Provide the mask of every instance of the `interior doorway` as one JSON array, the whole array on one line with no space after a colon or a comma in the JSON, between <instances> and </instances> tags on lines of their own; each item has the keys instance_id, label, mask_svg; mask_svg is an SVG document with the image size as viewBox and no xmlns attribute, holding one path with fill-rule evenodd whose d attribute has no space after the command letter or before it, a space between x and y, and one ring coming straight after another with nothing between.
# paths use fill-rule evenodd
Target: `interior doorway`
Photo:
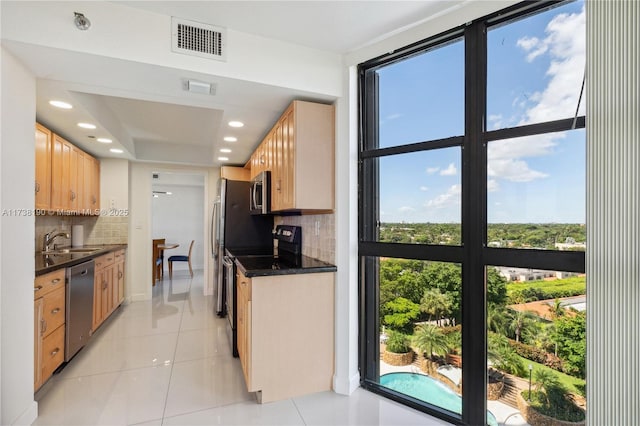
<instances>
[{"instance_id":1,"label":"interior doorway","mask_svg":"<svg viewBox=\"0 0 640 426\"><path fill-rule=\"evenodd\" d=\"M153 239L165 239L166 243L178 244L180 246L165 252L163 268L164 268L164 278L169 279L167 257L174 255L187 255L191 241L194 241L191 257L191 262L193 270L205 270L205 220L204 215L205 207L205 175L201 173L190 173L182 171L160 171L152 171L152 187L151 230ZM189 273L188 262L176 262L173 266L173 274L182 276Z\"/></svg>"}]
</instances>

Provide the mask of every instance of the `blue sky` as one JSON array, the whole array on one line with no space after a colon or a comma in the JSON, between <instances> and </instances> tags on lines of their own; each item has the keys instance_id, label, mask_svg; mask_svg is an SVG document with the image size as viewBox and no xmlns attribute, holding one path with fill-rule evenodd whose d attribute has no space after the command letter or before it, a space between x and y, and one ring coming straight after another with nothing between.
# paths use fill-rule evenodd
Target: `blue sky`
<instances>
[{"instance_id":1,"label":"blue sky","mask_svg":"<svg viewBox=\"0 0 640 426\"><path fill-rule=\"evenodd\" d=\"M579 1L521 20L516 23L491 29L488 36L488 108L487 126L490 130L574 116L584 72L585 55L584 2ZM565 132L490 143L488 151L488 222L535 223L585 223L585 130ZM464 125L464 41L459 41L379 70L380 104L380 147L385 147L463 134ZM382 222L459 222L461 193L461 147L385 157L380 160L380 206ZM584 115L584 94L579 113Z\"/></svg>"}]
</instances>

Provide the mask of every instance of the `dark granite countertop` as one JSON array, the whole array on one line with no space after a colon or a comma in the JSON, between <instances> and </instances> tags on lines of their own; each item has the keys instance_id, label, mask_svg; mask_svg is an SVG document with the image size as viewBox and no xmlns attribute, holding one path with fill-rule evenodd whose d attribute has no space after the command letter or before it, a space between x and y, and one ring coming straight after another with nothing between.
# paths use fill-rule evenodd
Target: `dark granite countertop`
<instances>
[{"instance_id":1,"label":"dark granite countertop","mask_svg":"<svg viewBox=\"0 0 640 426\"><path fill-rule=\"evenodd\" d=\"M41 252L35 252L35 275L37 276L52 272L58 269L70 267L84 262L107 253L121 249L127 248L127 244L113 244L111 245L100 245L86 246L86 248L98 248L98 250L88 253L76 253L54 254L48 254L46 255Z\"/></svg>"},{"instance_id":2,"label":"dark granite countertop","mask_svg":"<svg viewBox=\"0 0 640 426\"><path fill-rule=\"evenodd\" d=\"M237 266L243 273L247 277L253 277L283 275L302 274L310 273L333 272L337 270L336 266L317 259L302 255L294 258L269 255L263 255L261 256L238 256L235 260Z\"/></svg>"}]
</instances>

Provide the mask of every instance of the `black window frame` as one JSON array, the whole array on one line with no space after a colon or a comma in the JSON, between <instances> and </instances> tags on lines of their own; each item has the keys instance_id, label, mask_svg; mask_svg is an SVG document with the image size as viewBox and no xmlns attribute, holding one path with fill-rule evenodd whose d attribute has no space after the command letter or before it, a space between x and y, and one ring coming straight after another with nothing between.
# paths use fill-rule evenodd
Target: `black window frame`
<instances>
[{"instance_id":1,"label":"black window frame","mask_svg":"<svg viewBox=\"0 0 640 426\"><path fill-rule=\"evenodd\" d=\"M487 246L487 145L492 141L585 128L586 121L584 116L490 131L486 130L487 92L487 33L490 28L517 20L569 2L563 0L523 2L363 63L358 66L359 98L358 216L359 302L360 337L359 342L359 363L362 387L454 424L486 424L487 394L486 267L491 266L508 266L585 273L585 252L567 251L494 248ZM464 354L462 412L460 416L379 385L379 335L378 324L379 300L378 265L373 258L378 256L458 263L462 264L462 345ZM448 246L389 243L377 241L379 211L378 200L378 157L444 148L455 146L462 147L462 210L461 214L462 242L460 246ZM455 41L462 37L464 43L465 135L378 149L377 69Z\"/></svg>"}]
</instances>

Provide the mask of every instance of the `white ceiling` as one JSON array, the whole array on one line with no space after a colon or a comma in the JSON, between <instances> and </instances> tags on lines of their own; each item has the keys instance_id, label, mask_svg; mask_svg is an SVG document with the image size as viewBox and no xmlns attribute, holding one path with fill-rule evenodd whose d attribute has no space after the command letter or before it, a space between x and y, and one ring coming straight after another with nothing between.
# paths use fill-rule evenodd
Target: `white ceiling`
<instances>
[{"instance_id":1,"label":"white ceiling","mask_svg":"<svg viewBox=\"0 0 640 426\"><path fill-rule=\"evenodd\" d=\"M22 60L38 77L37 96L37 119L84 149L99 157L118 157L132 160L208 166L227 164L244 164L253 150L291 100L302 99L331 103L336 97L236 79L215 76L216 95L190 93L182 89L186 78L212 83L212 75L140 62L127 61L75 50L68 50L13 40L3 40L3 45ZM433 15L465 2L461 0L431 1L209 1L134 1L112 2L124 6L224 27L228 29L339 54L348 53L424 21ZM47 104L53 98L71 99L75 107L70 111L57 110ZM246 124L241 130L230 129L225 122L233 117L241 117ZM78 121L90 121L98 125L97 130L89 131L76 127ZM97 137L108 137L114 141L111 145L95 143ZM228 143L221 139L228 135L238 136L238 143ZM113 147L124 149L124 154L113 154L108 150ZM218 162L217 156L229 156L229 163ZM220 148L233 149L231 154L220 154ZM25 26L29 24L29 14L25 12L23 18Z\"/></svg>"}]
</instances>

